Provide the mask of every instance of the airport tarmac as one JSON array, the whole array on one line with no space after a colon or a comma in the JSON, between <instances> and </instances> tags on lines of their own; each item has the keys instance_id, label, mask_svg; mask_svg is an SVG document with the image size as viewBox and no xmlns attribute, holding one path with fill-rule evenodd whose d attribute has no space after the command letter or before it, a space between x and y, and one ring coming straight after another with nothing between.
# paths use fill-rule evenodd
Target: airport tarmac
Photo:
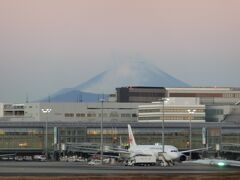
<instances>
[{"instance_id":1,"label":"airport tarmac","mask_svg":"<svg viewBox=\"0 0 240 180\"><path fill-rule=\"evenodd\" d=\"M174 166L170 167L152 166L149 167L139 166L132 167L120 165L92 165L92 166L85 164L77 162L36 162L28 161L24 162L6 161L0 161L0 176L68 176L91 175L97 175L101 176L112 175L183 175L197 175L201 174L205 175L207 174L222 175L236 175L240 177L240 168L226 167L222 167L203 165L192 164L178 163Z\"/></svg>"}]
</instances>

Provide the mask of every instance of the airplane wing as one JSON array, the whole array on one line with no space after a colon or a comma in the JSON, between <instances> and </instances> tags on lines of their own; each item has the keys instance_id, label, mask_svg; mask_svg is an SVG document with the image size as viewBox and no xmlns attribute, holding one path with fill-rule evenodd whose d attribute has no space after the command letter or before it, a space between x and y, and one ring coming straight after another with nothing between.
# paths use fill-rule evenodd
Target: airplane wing
<instances>
[{"instance_id":1,"label":"airplane wing","mask_svg":"<svg viewBox=\"0 0 240 180\"><path fill-rule=\"evenodd\" d=\"M189 163L203 164L208 165L226 166L240 167L240 161L231 160L219 159L200 159L202 160L189 161Z\"/></svg>"},{"instance_id":2,"label":"airplane wing","mask_svg":"<svg viewBox=\"0 0 240 180\"><path fill-rule=\"evenodd\" d=\"M3 154L1 155L0 156L1 157L6 157L11 156L15 156L15 154Z\"/></svg>"},{"instance_id":3,"label":"airplane wing","mask_svg":"<svg viewBox=\"0 0 240 180\"><path fill-rule=\"evenodd\" d=\"M137 151L133 151L135 152L129 152L132 157L137 156L152 156L153 154L149 152Z\"/></svg>"},{"instance_id":4,"label":"airplane wing","mask_svg":"<svg viewBox=\"0 0 240 180\"><path fill-rule=\"evenodd\" d=\"M182 151L178 151L181 153L184 153L196 151L207 150L210 148L208 147L209 148L204 148L194 149Z\"/></svg>"},{"instance_id":5,"label":"airplane wing","mask_svg":"<svg viewBox=\"0 0 240 180\"><path fill-rule=\"evenodd\" d=\"M225 159L226 165L231 166L233 166L240 167L240 161L226 160Z\"/></svg>"},{"instance_id":6,"label":"airplane wing","mask_svg":"<svg viewBox=\"0 0 240 180\"><path fill-rule=\"evenodd\" d=\"M103 154L103 157L106 158L112 158L121 159L121 156L115 155L109 155ZM91 156L100 158L100 154L93 153L89 153Z\"/></svg>"},{"instance_id":7,"label":"airplane wing","mask_svg":"<svg viewBox=\"0 0 240 180\"><path fill-rule=\"evenodd\" d=\"M133 154L133 156L154 156L151 154L140 153L137 153Z\"/></svg>"},{"instance_id":8,"label":"airplane wing","mask_svg":"<svg viewBox=\"0 0 240 180\"><path fill-rule=\"evenodd\" d=\"M103 152L106 153L104 152L114 153L125 154L129 154L130 152L126 149L121 148L121 149L119 148L103 147ZM77 150L81 152L86 152L93 153L100 152L101 150L100 148L96 147L97 148L93 147L88 147L81 146L77 147L71 148Z\"/></svg>"}]
</instances>

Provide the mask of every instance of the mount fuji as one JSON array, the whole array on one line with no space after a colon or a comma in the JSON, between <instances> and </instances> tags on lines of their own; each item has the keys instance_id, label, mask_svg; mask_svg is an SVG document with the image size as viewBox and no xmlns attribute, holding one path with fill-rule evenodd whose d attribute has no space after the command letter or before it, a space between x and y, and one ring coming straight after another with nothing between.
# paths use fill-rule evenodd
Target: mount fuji
<instances>
[{"instance_id":1,"label":"mount fuji","mask_svg":"<svg viewBox=\"0 0 240 180\"><path fill-rule=\"evenodd\" d=\"M103 93L108 94L115 93L115 88L119 87L132 86L142 86L165 87L188 87L188 84L164 72L155 66L151 64L141 61L129 61L131 62L126 62L108 69L85 82L75 87L71 88L66 88L59 91L51 96L51 101L56 102L76 102L77 98L81 95L81 100L87 102L98 101L98 98L102 96ZM47 101L46 97L43 101Z\"/></svg>"},{"instance_id":2,"label":"mount fuji","mask_svg":"<svg viewBox=\"0 0 240 180\"><path fill-rule=\"evenodd\" d=\"M168 74L164 72L155 66L148 63L142 61L140 62L135 61L133 62L129 62L118 65L101 73L94 77L84 83L77 86L75 88L83 91L97 93L101 92L108 93L113 93L116 87L129 86L153 86L158 87L156 86L173 87L185 87L189 85L184 82L179 80Z\"/></svg>"}]
</instances>

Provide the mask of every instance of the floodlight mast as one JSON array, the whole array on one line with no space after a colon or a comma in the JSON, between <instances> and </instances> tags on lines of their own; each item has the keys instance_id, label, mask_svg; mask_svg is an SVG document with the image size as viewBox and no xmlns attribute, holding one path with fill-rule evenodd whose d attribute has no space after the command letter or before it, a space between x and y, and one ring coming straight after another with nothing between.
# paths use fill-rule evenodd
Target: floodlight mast
<instances>
[{"instance_id":1,"label":"floodlight mast","mask_svg":"<svg viewBox=\"0 0 240 180\"><path fill-rule=\"evenodd\" d=\"M169 98L163 98L159 99L160 103L161 101L163 106L162 113L162 118L163 116L162 121L162 151L164 154L165 150L165 129L164 125L165 117L165 102L168 102L169 100Z\"/></svg>"},{"instance_id":2,"label":"floodlight mast","mask_svg":"<svg viewBox=\"0 0 240 180\"><path fill-rule=\"evenodd\" d=\"M41 109L44 114L47 114L47 117L45 123L45 153L47 159L48 157L48 115L51 111L53 109L48 108L46 109Z\"/></svg>"},{"instance_id":3,"label":"floodlight mast","mask_svg":"<svg viewBox=\"0 0 240 180\"><path fill-rule=\"evenodd\" d=\"M194 109L189 109L187 110L190 117L189 118L189 147L190 153L189 151L190 154L189 156L190 158L191 161L192 151L191 153L192 145L192 126L191 122L193 115L194 113L195 115L196 110Z\"/></svg>"},{"instance_id":4,"label":"floodlight mast","mask_svg":"<svg viewBox=\"0 0 240 180\"><path fill-rule=\"evenodd\" d=\"M101 148L100 146L101 152L101 165L103 165L103 104L105 101L105 99L100 99L101 105L101 120L100 127L101 131L100 129L101 133L101 138L100 136L101 140L101 145L100 143Z\"/></svg>"}]
</instances>

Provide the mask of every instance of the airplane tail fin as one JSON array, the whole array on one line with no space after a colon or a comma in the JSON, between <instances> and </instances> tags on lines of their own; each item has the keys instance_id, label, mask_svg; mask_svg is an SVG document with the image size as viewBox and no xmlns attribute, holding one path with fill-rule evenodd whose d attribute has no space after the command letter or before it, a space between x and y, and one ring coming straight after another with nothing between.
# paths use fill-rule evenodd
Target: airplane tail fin
<instances>
[{"instance_id":1,"label":"airplane tail fin","mask_svg":"<svg viewBox=\"0 0 240 180\"><path fill-rule=\"evenodd\" d=\"M136 144L134 136L130 125L128 123L128 127L129 139L129 144L130 148L134 146L136 146Z\"/></svg>"}]
</instances>

